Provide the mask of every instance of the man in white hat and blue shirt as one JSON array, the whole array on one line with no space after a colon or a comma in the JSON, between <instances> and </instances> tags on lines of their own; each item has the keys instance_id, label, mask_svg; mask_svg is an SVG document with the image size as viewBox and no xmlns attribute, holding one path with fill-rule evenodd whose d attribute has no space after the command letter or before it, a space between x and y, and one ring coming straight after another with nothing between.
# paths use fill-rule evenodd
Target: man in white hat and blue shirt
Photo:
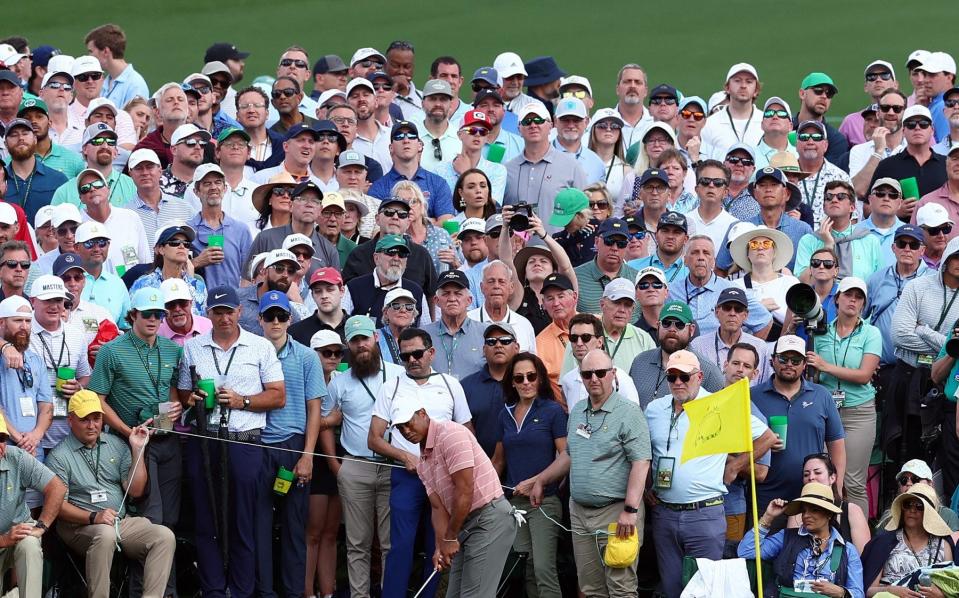
<instances>
[{"instance_id":1,"label":"man in white hat and blue shirt","mask_svg":"<svg viewBox=\"0 0 959 598\"><path fill-rule=\"evenodd\" d=\"M602 159L592 150L587 147L584 139L589 142L585 135L589 121L589 115L584 101L574 97L560 99L555 110L554 125L556 135L552 143L553 147L559 151L573 155L586 174L587 184L605 181L606 169Z\"/></svg>"}]
</instances>

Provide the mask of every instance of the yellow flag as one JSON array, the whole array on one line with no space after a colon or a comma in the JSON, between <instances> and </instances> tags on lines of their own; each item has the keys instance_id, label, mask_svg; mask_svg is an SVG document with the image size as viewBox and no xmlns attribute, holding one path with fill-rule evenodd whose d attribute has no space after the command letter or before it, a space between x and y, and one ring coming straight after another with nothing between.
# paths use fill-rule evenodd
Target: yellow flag
<instances>
[{"instance_id":1,"label":"yellow flag","mask_svg":"<svg viewBox=\"0 0 959 598\"><path fill-rule=\"evenodd\" d=\"M748 380L744 378L720 391L706 397L686 402L684 408L690 422L683 446L681 463L699 457L717 454L748 452L751 448L750 404Z\"/></svg>"}]
</instances>

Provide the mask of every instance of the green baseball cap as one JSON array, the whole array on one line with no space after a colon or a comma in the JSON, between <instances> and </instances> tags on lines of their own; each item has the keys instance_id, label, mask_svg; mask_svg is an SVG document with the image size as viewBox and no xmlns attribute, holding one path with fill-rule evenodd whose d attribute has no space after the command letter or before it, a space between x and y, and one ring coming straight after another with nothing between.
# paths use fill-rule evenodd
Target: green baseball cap
<instances>
[{"instance_id":1,"label":"green baseball cap","mask_svg":"<svg viewBox=\"0 0 959 598\"><path fill-rule=\"evenodd\" d=\"M394 247L401 247L409 249L409 246L404 236L393 234L387 234L380 238L375 245L375 252L381 252Z\"/></svg>"},{"instance_id":2,"label":"green baseball cap","mask_svg":"<svg viewBox=\"0 0 959 598\"><path fill-rule=\"evenodd\" d=\"M356 315L347 319L344 328L344 335L347 341L351 340L357 336L362 336L373 337L375 330L375 323L370 317L363 315Z\"/></svg>"},{"instance_id":3,"label":"green baseball cap","mask_svg":"<svg viewBox=\"0 0 959 598\"><path fill-rule=\"evenodd\" d=\"M831 78L831 77L824 73L820 72L812 72L803 79L801 83L801 89L804 90L813 87L825 85L832 87L835 92L838 93L838 89Z\"/></svg>"},{"instance_id":4,"label":"green baseball cap","mask_svg":"<svg viewBox=\"0 0 959 598\"><path fill-rule=\"evenodd\" d=\"M17 114L17 117L22 117L25 112L30 109L36 109L41 111L48 116L48 109L46 103L41 99L34 97L30 97L23 100L19 106Z\"/></svg>"},{"instance_id":5,"label":"green baseball cap","mask_svg":"<svg viewBox=\"0 0 959 598\"><path fill-rule=\"evenodd\" d=\"M589 200L587 195L581 190L574 188L564 188L555 196L553 212L549 220L549 224L553 226L565 227L575 216L579 212L589 207Z\"/></svg>"},{"instance_id":6,"label":"green baseball cap","mask_svg":"<svg viewBox=\"0 0 959 598\"><path fill-rule=\"evenodd\" d=\"M659 320L661 322L667 318L674 318L686 324L690 324L694 322L693 314L688 304L677 300L673 300L665 303L660 313Z\"/></svg>"},{"instance_id":7,"label":"green baseball cap","mask_svg":"<svg viewBox=\"0 0 959 598\"><path fill-rule=\"evenodd\" d=\"M251 136L242 129L235 127L230 127L223 130L217 137L218 143L221 143L231 136L234 135L238 135L244 138L247 142L251 142Z\"/></svg>"}]
</instances>

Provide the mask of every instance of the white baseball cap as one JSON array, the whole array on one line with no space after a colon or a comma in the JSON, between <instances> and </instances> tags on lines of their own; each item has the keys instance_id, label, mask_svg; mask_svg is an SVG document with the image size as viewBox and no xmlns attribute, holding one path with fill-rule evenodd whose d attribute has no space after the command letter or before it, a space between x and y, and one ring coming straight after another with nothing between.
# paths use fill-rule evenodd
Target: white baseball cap
<instances>
[{"instance_id":1,"label":"white baseball cap","mask_svg":"<svg viewBox=\"0 0 959 598\"><path fill-rule=\"evenodd\" d=\"M295 254L286 249L276 249L269 252L265 260L264 267L269 267L282 262L290 262L296 265L297 269L300 266Z\"/></svg>"},{"instance_id":2,"label":"white baseball cap","mask_svg":"<svg viewBox=\"0 0 959 598\"><path fill-rule=\"evenodd\" d=\"M311 254L315 252L311 239L305 235L298 233L294 233L289 235L283 240L282 247L283 250L289 250L294 247L301 246L307 247L311 250Z\"/></svg>"},{"instance_id":3,"label":"white baseball cap","mask_svg":"<svg viewBox=\"0 0 959 598\"><path fill-rule=\"evenodd\" d=\"M350 64L351 67L357 63L363 60L373 56L380 58L384 64L386 60L385 56L377 50L370 47L362 48L355 51L351 59Z\"/></svg>"},{"instance_id":4,"label":"white baseball cap","mask_svg":"<svg viewBox=\"0 0 959 598\"><path fill-rule=\"evenodd\" d=\"M401 287L400 287L389 290L384 298L383 305L384 307L392 303L399 298L406 297L415 302L415 298L411 291Z\"/></svg>"},{"instance_id":5,"label":"white baseball cap","mask_svg":"<svg viewBox=\"0 0 959 598\"><path fill-rule=\"evenodd\" d=\"M90 220L79 225L75 235L75 243L83 243L92 239L101 238L112 239L112 236L103 224L96 221Z\"/></svg>"},{"instance_id":6,"label":"white baseball cap","mask_svg":"<svg viewBox=\"0 0 959 598\"><path fill-rule=\"evenodd\" d=\"M528 75L522 59L518 54L511 52L505 52L498 55L494 61L493 66L499 76L505 79L521 73L524 77Z\"/></svg>"},{"instance_id":7,"label":"white baseball cap","mask_svg":"<svg viewBox=\"0 0 959 598\"><path fill-rule=\"evenodd\" d=\"M933 57L939 69L939 72L943 72L955 75L956 73L956 63L954 58L949 54L945 52L934 52Z\"/></svg>"},{"instance_id":8,"label":"white baseball cap","mask_svg":"<svg viewBox=\"0 0 959 598\"><path fill-rule=\"evenodd\" d=\"M371 91L371 92L375 93L375 90L371 81L370 81L364 77L358 77L353 79L347 84L346 91L346 95L349 96L352 91L358 87L364 87Z\"/></svg>"},{"instance_id":9,"label":"white baseball cap","mask_svg":"<svg viewBox=\"0 0 959 598\"><path fill-rule=\"evenodd\" d=\"M186 123L188 124L181 125L176 129L171 137L170 145L174 146L190 136L198 134L206 141L210 141L211 137L210 133L204 129L202 129L191 123Z\"/></svg>"},{"instance_id":10,"label":"white baseball cap","mask_svg":"<svg viewBox=\"0 0 959 598\"><path fill-rule=\"evenodd\" d=\"M557 119L565 116L575 116L584 119L588 118L588 113L585 105L583 101L577 98L563 98L565 99L560 99L556 107L555 116Z\"/></svg>"},{"instance_id":11,"label":"white baseball cap","mask_svg":"<svg viewBox=\"0 0 959 598\"><path fill-rule=\"evenodd\" d=\"M918 226L933 227L937 227L946 224L954 225L946 209L938 203L930 202L920 207L916 213L916 221Z\"/></svg>"},{"instance_id":12,"label":"white baseball cap","mask_svg":"<svg viewBox=\"0 0 959 598\"><path fill-rule=\"evenodd\" d=\"M47 205L40 208L35 215L34 224L34 229L40 228L51 222L52 224L52 217L56 207L51 205ZM71 204L61 204L64 205L73 205ZM6 224L12 224L11 222Z\"/></svg>"},{"instance_id":13,"label":"white baseball cap","mask_svg":"<svg viewBox=\"0 0 959 598\"><path fill-rule=\"evenodd\" d=\"M346 93L342 90L333 88L325 91L319 96L317 101L317 105L323 107L332 97L341 97L345 102L347 98Z\"/></svg>"},{"instance_id":14,"label":"white baseball cap","mask_svg":"<svg viewBox=\"0 0 959 598\"><path fill-rule=\"evenodd\" d=\"M788 352L796 352L804 356L806 352L806 344L803 339L795 335L783 335L776 341L774 348L774 354L778 355Z\"/></svg>"},{"instance_id":15,"label":"white baseball cap","mask_svg":"<svg viewBox=\"0 0 959 598\"><path fill-rule=\"evenodd\" d=\"M551 121L551 117L547 108L541 101L532 101L522 107L518 115L518 118L521 122L527 115L534 114L548 121Z\"/></svg>"},{"instance_id":16,"label":"white baseball cap","mask_svg":"<svg viewBox=\"0 0 959 598\"><path fill-rule=\"evenodd\" d=\"M27 55L26 54L18 53L12 45L8 44L0 44L0 62L4 63L8 68L12 67Z\"/></svg>"},{"instance_id":17,"label":"white baseball cap","mask_svg":"<svg viewBox=\"0 0 959 598\"><path fill-rule=\"evenodd\" d=\"M310 348L315 350L317 349L334 345L341 346L345 346L339 334L332 330L327 329L316 332L310 339Z\"/></svg>"},{"instance_id":18,"label":"white baseball cap","mask_svg":"<svg viewBox=\"0 0 959 598\"><path fill-rule=\"evenodd\" d=\"M585 77L577 75L574 75L560 79L560 90L562 90L566 87L576 85L584 87L589 95L593 95L592 89L589 80Z\"/></svg>"},{"instance_id":19,"label":"white baseball cap","mask_svg":"<svg viewBox=\"0 0 959 598\"><path fill-rule=\"evenodd\" d=\"M78 75L86 73L90 73L94 72L101 73L103 72L102 68L97 58L89 55L85 55L76 58L73 62L71 70L71 74L74 78Z\"/></svg>"},{"instance_id":20,"label":"white baseball cap","mask_svg":"<svg viewBox=\"0 0 959 598\"><path fill-rule=\"evenodd\" d=\"M18 222L18 220L16 212L12 205L6 202L0 202L0 223L8 225L13 225Z\"/></svg>"},{"instance_id":21,"label":"white baseball cap","mask_svg":"<svg viewBox=\"0 0 959 598\"><path fill-rule=\"evenodd\" d=\"M219 174L221 176L225 178L225 174L217 164L213 163L203 163L195 169L192 181L194 184L199 182L206 176L211 173Z\"/></svg>"},{"instance_id":22,"label":"white baseball cap","mask_svg":"<svg viewBox=\"0 0 959 598\"><path fill-rule=\"evenodd\" d=\"M159 287L163 295L163 303L169 303L178 300L184 300L193 301L193 297L187 284L181 278L170 278L163 281Z\"/></svg>"},{"instance_id":23,"label":"white baseball cap","mask_svg":"<svg viewBox=\"0 0 959 598\"><path fill-rule=\"evenodd\" d=\"M639 284L642 279L648 276L652 276L664 284L668 284L664 272L658 267L649 266L642 269L637 273L635 280L635 284Z\"/></svg>"},{"instance_id":24,"label":"white baseball cap","mask_svg":"<svg viewBox=\"0 0 959 598\"><path fill-rule=\"evenodd\" d=\"M715 92L709 97L708 101L707 112L712 112L713 109L727 99L727 93L723 90Z\"/></svg>"},{"instance_id":25,"label":"white baseball cap","mask_svg":"<svg viewBox=\"0 0 959 598\"><path fill-rule=\"evenodd\" d=\"M32 316L33 312L32 306L27 299L19 295L15 295L0 301L0 318L28 315Z\"/></svg>"},{"instance_id":26,"label":"white baseball cap","mask_svg":"<svg viewBox=\"0 0 959 598\"><path fill-rule=\"evenodd\" d=\"M46 300L58 298L67 299L67 291L61 278L49 274L40 276L33 282L31 289L30 296L37 299Z\"/></svg>"},{"instance_id":27,"label":"white baseball cap","mask_svg":"<svg viewBox=\"0 0 959 598\"><path fill-rule=\"evenodd\" d=\"M609 119L617 121L621 126L625 126L625 122L616 110L609 108L603 108L594 112L591 122L596 123L602 120Z\"/></svg>"},{"instance_id":28,"label":"white baseball cap","mask_svg":"<svg viewBox=\"0 0 959 598\"><path fill-rule=\"evenodd\" d=\"M189 85L196 81L203 81L212 87L212 83L208 76L204 74L195 72L189 75L183 80L183 84Z\"/></svg>"},{"instance_id":29,"label":"white baseball cap","mask_svg":"<svg viewBox=\"0 0 959 598\"><path fill-rule=\"evenodd\" d=\"M484 219L480 218L467 218L462 222L459 234L461 235L467 231L477 232L485 236L486 223Z\"/></svg>"},{"instance_id":30,"label":"white baseball cap","mask_svg":"<svg viewBox=\"0 0 959 598\"><path fill-rule=\"evenodd\" d=\"M613 280L608 283L603 290L602 297L613 301L617 301L624 298L628 298L635 302L635 297L636 291L633 283L627 278L620 277Z\"/></svg>"},{"instance_id":31,"label":"white baseball cap","mask_svg":"<svg viewBox=\"0 0 959 598\"><path fill-rule=\"evenodd\" d=\"M754 76L758 81L759 77L757 71L751 64L742 62L732 65L728 71L725 80L727 83L735 74L742 72L747 72Z\"/></svg>"},{"instance_id":32,"label":"white baseball cap","mask_svg":"<svg viewBox=\"0 0 959 598\"><path fill-rule=\"evenodd\" d=\"M90 101L84 116L84 120L88 119L93 112L102 107L107 107L113 114L115 118L118 114L119 110L113 101L107 98L99 97Z\"/></svg>"},{"instance_id":33,"label":"white baseball cap","mask_svg":"<svg viewBox=\"0 0 959 598\"><path fill-rule=\"evenodd\" d=\"M902 467L897 475L897 479L902 473L911 473L920 479L931 480L933 479L933 474L928 464L924 461L920 459L912 459L903 464Z\"/></svg>"},{"instance_id":34,"label":"white baseball cap","mask_svg":"<svg viewBox=\"0 0 959 598\"><path fill-rule=\"evenodd\" d=\"M910 118L917 117L923 117L932 122L932 117L931 113L927 107L920 104L915 104L908 107L903 113L902 121L904 122Z\"/></svg>"},{"instance_id":35,"label":"white baseball cap","mask_svg":"<svg viewBox=\"0 0 959 598\"><path fill-rule=\"evenodd\" d=\"M141 148L132 152L128 161L128 167L132 169L144 162L149 162L162 167L162 165L159 158L154 150L147 148Z\"/></svg>"},{"instance_id":36,"label":"white baseball cap","mask_svg":"<svg viewBox=\"0 0 959 598\"><path fill-rule=\"evenodd\" d=\"M873 67L880 66L886 69L891 73L893 80L896 80L896 76L894 68L890 62L883 60L874 60L866 66L864 71L864 75L870 71Z\"/></svg>"},{"instance_id":37,"label":"white baseball cap","mask_svg":"<svg viewBox=\"0 0 959 598\"><path fill-rule=\"evenodd\" d=\"M64 222L71 222L82 223L83 219L79 210L73 203L65 203L55 206L53 214L51 218L51 223L54 228L59 228Z\"/></svg>"},{"instance_id":38,"label":"white baseball cap","mask_svg":"<svg viewBox=\"0 0 959 598\"><path fill-rule=\"evenodd\" d=\"M930 58L931 54L928 50L918 49L910 53L907 59L906 67L911 70L917 66L921 66Z\"/></svg>"},{"instance_id":39,"label":"white baseball cap","mask_svg":"<svg viewBox=\"0 0 959 598\"><path fill-rule=\"evenodd\" d=\"M868 297L867 286L865 281L858 277L854 276L846 276L840 281L837 292L839 294L844 293L852 289L858 289L863 293L864 297Z\"/></svg>"},{"instance_id":40,"label":"white baseball cap","mask_svg":"<svg viewBox=\"0 0 959 598\"><path fill-rule=\"evenodd\" d=\"M790 119L792 118L792 114L791 109L788 103L782 98L777 96L773 96L765 101L763 111L768 110L770 105L777 104L782 105L788 114Z\"/></svg>"}]
</instances>

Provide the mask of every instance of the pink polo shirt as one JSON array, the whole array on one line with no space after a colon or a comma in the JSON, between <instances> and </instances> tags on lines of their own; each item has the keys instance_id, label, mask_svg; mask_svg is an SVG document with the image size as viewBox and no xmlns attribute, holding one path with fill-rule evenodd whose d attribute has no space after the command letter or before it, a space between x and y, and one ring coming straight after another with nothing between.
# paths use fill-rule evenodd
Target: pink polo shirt
<instances>
[{"instance_id":1,"label":"pink polo shirt","mask_svg":"<svg viewBox=\"0 0 959 598\"><path fill-rule=\"evenodd\" d=\"M499 478L491 462L471 432L462 425L454 422L443 422L431 419L427 436L425 449L421 453L417 468L417 472L428 493L436 493L448 512L452 513L456 494L452 474L467 468L473 468L473 494L470 512L486 505L494 499L504 495Z\"/></svg>"},{"instance_id":2,"label":"pink polo shirt","mask_svg":"<svg viewBox=\"0 0 959 598\"><path fill-rule=\"evenodd\" d=\"M936 203L942 206L948 214L951 221L956 224L959 224L959 203L951 198L948 186L948 181L939 188L921 197L916 204L916 209L913 213L911 220L911 224L916 224L916 214L921 207L929 203ZM952 231L948 236L949 240L959 235L959 226L954 226Z\"/></svg>"},{"instance_id":3,"label":"pink polo shirt","mask_svg":"<svg viewBox=\"0 0 959 598\"><path fill-rule=\"evenodd\" d=\"M165 319L161 324L158 330L158 335L170 339L178 345L183 347L186 341L196 336L209 332L212 328L212 322L206 317L197 315L193 315L193 327L188 333L184 334L177 333L172 330Z\"/></svg>"}]
</instances>

